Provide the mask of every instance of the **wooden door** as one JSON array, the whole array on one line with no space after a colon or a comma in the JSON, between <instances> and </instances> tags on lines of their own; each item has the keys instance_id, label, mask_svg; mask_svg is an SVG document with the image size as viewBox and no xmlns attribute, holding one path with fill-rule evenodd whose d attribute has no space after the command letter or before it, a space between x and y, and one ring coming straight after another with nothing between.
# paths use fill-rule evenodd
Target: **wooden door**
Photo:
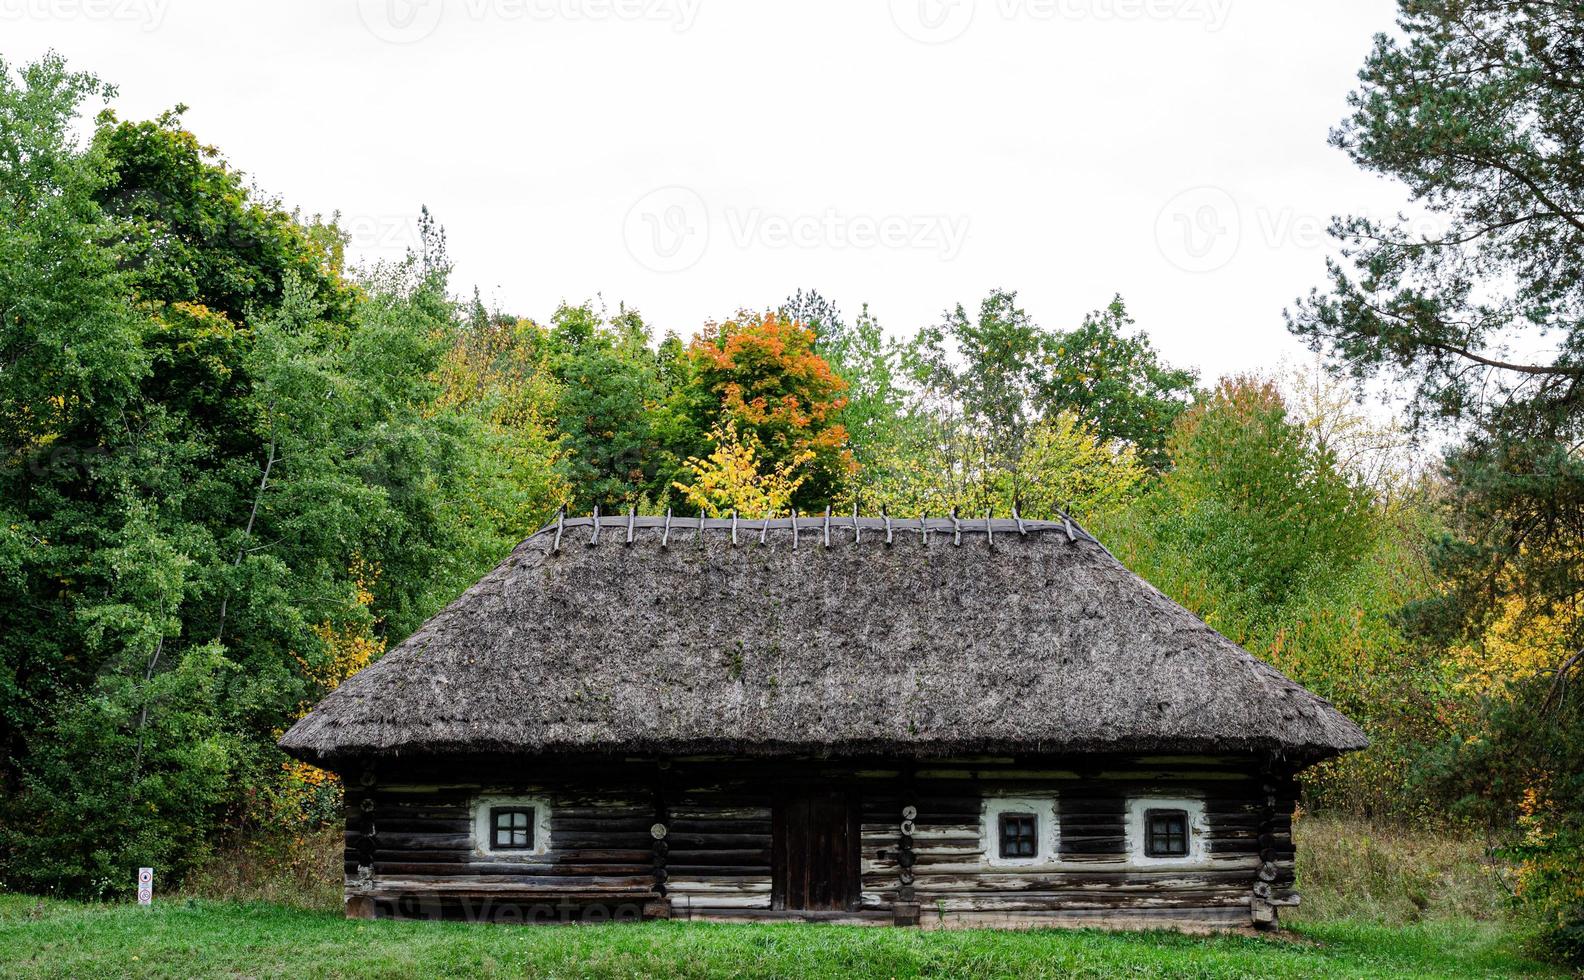
<instances>
[{"instance_id":1,"label":"wooden door","mask_svg":"<svg viewBox=\"0 0 1584 980\"><path fill-rule=\"evenodd\" d=\"M857 810L848 792L815 789L788 793L775 811L773 825L773 905L780 910L839 911L856 909L859 897L859 830Z\"/></svg>"}]
</instances>

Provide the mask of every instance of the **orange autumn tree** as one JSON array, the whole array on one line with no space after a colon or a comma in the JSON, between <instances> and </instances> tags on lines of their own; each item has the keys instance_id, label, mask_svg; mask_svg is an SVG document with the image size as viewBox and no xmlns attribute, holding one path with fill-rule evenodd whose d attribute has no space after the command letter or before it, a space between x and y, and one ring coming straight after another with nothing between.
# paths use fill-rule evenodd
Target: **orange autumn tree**
<instances>
[{"instance_id":1,"label":"orange autumn tree","mask_svg":"<svg viewBox=\"0 0 1584 980\"><path fill-rule=\"evenodd\" d=\"M827 505L856 470L845 427L835 419L846 403L846 383L815 350L815 331L775 312L744 313L728 321L707 326L689 345L688 354L694 382L693 414L700 431L713 431L728 425L757 447L763 472L774 472L798 479L790 503L807 511Z\"/></svg>"}]
</instances>

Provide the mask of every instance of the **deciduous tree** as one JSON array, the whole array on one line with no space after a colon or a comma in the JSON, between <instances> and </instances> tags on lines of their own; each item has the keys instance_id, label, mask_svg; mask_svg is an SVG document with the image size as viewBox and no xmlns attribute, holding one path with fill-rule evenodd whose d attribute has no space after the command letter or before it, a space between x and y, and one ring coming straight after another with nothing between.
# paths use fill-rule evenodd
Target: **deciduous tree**
<instances>
[{"instance_id":1,"label":"deciduous tree","mask_svg":"<svg viewBox=\"0 0 1584 980\"><path fill-rule=\"evenodd\" d=\"M705 327L688 348L694 388L691 405L695 422L704 431L727 421L743 436L751 436L767 467L775 471L787 463L806 468L806 477L793 493L793 504L806 509L830 503L855 470L848 434L838 417L846 404L847 385L815 350L815 332L777 313L743 313L735 318Z\"/></svg>"}]
</instances>

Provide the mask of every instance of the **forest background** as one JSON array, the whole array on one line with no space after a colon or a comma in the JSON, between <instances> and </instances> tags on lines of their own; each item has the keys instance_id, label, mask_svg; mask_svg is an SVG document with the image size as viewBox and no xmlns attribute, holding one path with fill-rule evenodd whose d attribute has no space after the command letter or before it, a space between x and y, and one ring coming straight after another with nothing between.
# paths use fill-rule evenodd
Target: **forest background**
<instances>
[{"instance_id":1,"label":"forest background","mask_svg":"<svg viewBox=\"0 0 1584 980\"><path fill-rule=\"evenodd\" d=\"M1576 20L1515 5L1404 3L1401 38L1379 37L1333 142L1363 167L1402 180L1416 206L1441 213L1447 231L1433 240L1386 222L1339 217L1328 281L1290 308L1285 325L1315 350L1314 362L1218 379L1164 361L1121 297L1098 295L1081 323L1035 324L1009 289L970 299L916 329L882 328L879 311L838 309L815 291L750 299L718 321L660 333L636 309L594 298L532 318L453 294L443 229L424 211L420 246L402 262L349 269L336 217L304 216L253 186L173 111L146 122L118 118L111 86L54 58L0 69L0 872L4 888L79 897L117 896L141 864L177 881L238 841L288 844L340 815L335 778L284 758L273 742L306 709L460 593L558 510L760 516L790 512L1074 516L1133 569L1222 632L1360 721L1374 744L1310 774L1303 808L1482 835L1513 869L1514 894L1565 957L1584 951L1584 613L1584 179ZM1392 391L1392 412L1360 398Z\"/></svg>"}]
</instances>

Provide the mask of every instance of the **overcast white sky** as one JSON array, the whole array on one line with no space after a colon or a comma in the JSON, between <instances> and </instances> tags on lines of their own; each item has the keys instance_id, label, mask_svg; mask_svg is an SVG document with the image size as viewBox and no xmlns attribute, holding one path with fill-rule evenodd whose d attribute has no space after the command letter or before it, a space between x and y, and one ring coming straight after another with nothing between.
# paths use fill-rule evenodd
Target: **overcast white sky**
<instances>
[{"instance_id":1,"label":"overcast white sky","mask_svg":"<svg viewBox=\"0 0 1584 980\"><path fill-rule=\"evenodd\" d=\"M363 257L396 256L413 241L417 208L426 203L447 228L459 292L477 286L504 310L544 318L559 301L602 296L637 307L658 330L691 331L740 307L772 307L797 288L818 288L851 315L866 301L892 332L909 333L958 301L972 308L991 287L1014 288L1040 324L1066 328L1119 292L1170 360L1199 367L1209 378L1302 355L1282 325L1281 309L1322 281L1326 220L1338 212L1395 213L1404 201L1400 188L1361 173L1326 143L1375 32L1393 28L1388 0L305 0L0 0L0 52L15 65L52 48L120 86L121 115L145 118L182 101L189 125L263 188L310 212L340 211Z\"/></svg>"}]
</instances>

